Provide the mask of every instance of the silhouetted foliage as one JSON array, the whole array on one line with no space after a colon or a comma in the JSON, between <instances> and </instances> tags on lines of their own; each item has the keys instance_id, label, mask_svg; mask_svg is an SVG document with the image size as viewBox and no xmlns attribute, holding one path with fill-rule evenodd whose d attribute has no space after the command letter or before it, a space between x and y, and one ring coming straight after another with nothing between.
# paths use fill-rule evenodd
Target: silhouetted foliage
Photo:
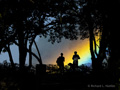
<instances>
[{"instance_id":1,"label":"silhouetted foliage","mask_svg":"<svg viewBox=\"0 0 120 90\"><path fill-rule=\"evenodd\" d=\"M1 38L1 42L5 42L0 46L1 47L1 51L7 44L10 45L10 43L15 43L19 48L19 59L20 67L24 67L26 59L27 52L29 52L37 58L40 64L42 64L41 58L36 56L35 55L35 54L31 52L31 48L33 43L34 42L37 35L44 36L45 38L48 34L50 37L49 42L50 40L53 44L55 41L60 42L62 37L64 36L64 37L72 39L77 39L77 35L78 33L76 29L75 30L76 24L75 26L75 21L73 23L74 18L76 20L77 19L73 17L69 17L71 13L72 14L74 15L77 14L70 9L73 9L72 6L76 6L75 3L70 3L73 1L56 1L52 0L48 1L33 1L29 0L21 1L22 0L16 1L10 1L6 0L6 1L1 0L1 9L0 14L1 18L0 20L4 23L1 23L2 30L1 33L2 34ZM29 49L27 49L27 45L29 41L29 44L30 42ZM7 27L5 30L5 26ZM11 61L13 61L12 59L11 57ZM73 20L71 20L72 18ZM6 33L7 31L7 35Z\"/></svg>"},{"instance_id":2,"label":"silhouetted foliage","mask_svg":"<svg viewBox=\"0 0 120 90\"><path fill-rule=\"evenodd\" d=\"M118 25L117 20L119 21L120 18L119 15L118 11L120 2L117 0L118 1L106 0L89 0L83 0L84 2L84 4L82 4L83 12L81 15L83 16L81 17L83 22L81 26L83 26L82 34L86 37L86 34L87 30L89 30L89 34L88 33L87 36L89 35L90 38L90 48L93 64L94 64L93 67L101 69L102 62L106 56L106 52L109 52L110 58L108 61L110 63L108 63L111 68L111 69L116 67L115 62L120 58L116 58L118 57L114 50L117 52L119 51L119 49L117 50L115 49L115 45L113 43L117 40L119 35L113 30L117 30L119 28ZM102 33L100 37L100 41L99 53L96 54L96 51L93 50L97 50L93 48L93 46L95 44L96 47L95 40L95 38L94 40L96 34L94 34L95 30L94 32L95 29ZM114 65L110 66L114 63ZM105 49L108 48L108 50ZM97 58L94 57L98 56L97 57ZM85 36L84 34L85 32ZM94 44L93 43L94 41Z\"/></svg>"},{"instance_id":3,"label":"silhouetted foliage","mask_svg":"<svg viewBox=\"0 0 120 90\"><path fill-rule=\"evenodd\" d=\"M12 58L10 49L10 45L14 44L18 45L19 51L19 61L20 67L24 72L28 71L25 67L26 56L28 51L30 54L30 59L33 54L38 60L41 65L42 61L40 57L40 52L38 57L32 52L31 48L33 44L35 41L36 36L45 37L49 37L49 41L53 43L56 42L54 41L60 42L62 37L64 37L71 40L78 39L79 35L82 39L89 38L90 44L90 48L92 63L93 70L97 72L94 76L92 73L89 77L91 81L95 75L95 77L93 81L94 82L98 80L100 84L101 82L105 81L106 77L110 82L114 81L119 78L119 74L117 73L120 62L118 61L120 60L119 53L120 49L119 47L119 43L115 43L119 41L119 34L117 30L119 29L120 14L119 13L120 4L119 0L114 1L112 0L11 0L13 1L7 0L0 0L0 52L5 52L6 50L9 54L10 60L12 65L15 66L15 65ZM104 72L104 69L102 72L102 62L106 57L106 52L108 52L110 57L108 60L108 67L111 71L108 73ZM66 82L67 82L71 81L71 77L81 74L78 72L75 73L71 72L67 72L65 77L67 77ZM83 72L88 70L88 68L84 66L79 67L84 70L83 71ZM99 47L97 44L96 36L99 36ZM58 76L59 80L55 78L56 82L58 80L59 82L61 76ZM100 75L105 76L105 78L100 77ZM29 50L27 47L28 43L29 45ZM97 48L99 48L99 52L97 52ZM112 77L114 73L116 77ZM79 77L77 76L75 80L74 81ZM45 79L44 77L42 80ZM89 79L88 82L90 83ZM29 80L28 77L27 80ZM81 80L84 81L84 79ZM31 60L30 63L31 65Z\"/></svg>"}]
</instances>

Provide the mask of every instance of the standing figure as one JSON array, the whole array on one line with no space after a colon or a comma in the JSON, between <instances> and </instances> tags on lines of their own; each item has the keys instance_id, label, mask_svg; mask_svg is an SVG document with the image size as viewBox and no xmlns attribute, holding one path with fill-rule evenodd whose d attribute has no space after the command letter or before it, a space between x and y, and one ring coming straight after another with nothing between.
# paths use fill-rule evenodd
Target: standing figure
<instances>
[{"instance_id":1,"label":"standing figure","mask_svg":"<svg viewBox=\"0 0 120 90\"><path fill-rule=\"evenodd\" d=\"M63 54L62 52L60 57L58 57L56 62L59 67L61 73L65 72L64 71L64 65L65 57L64 59Z\"/></svg>"},{"instance_id":2,"label":"standing figure","mask_svg":"<svg viewBox=\"0 0 120 90\"><path fill-rule=\"evenodd\" d=\"M74 68L77 68L78 66L78 59L80 59L80 57L75 50L72 60L73 58L73 62Z\"/></svg>"}]
</instances>

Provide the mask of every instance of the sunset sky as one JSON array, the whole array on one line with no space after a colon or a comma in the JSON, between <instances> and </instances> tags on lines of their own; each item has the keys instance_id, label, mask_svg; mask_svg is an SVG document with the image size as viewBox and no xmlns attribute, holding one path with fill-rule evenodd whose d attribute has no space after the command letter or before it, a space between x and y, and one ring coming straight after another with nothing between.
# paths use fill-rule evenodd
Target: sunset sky
<instances>
[{"instance_id":1,"label":"sunset sky","mask_svg":"<svg viewBox=\"0 0 120 90\"><path fill-rule=\"evenodd\" d=\"M79 61L79 65L87 63L91 63L91 58L89 48L89 39L81 40L80 39L76 40L71 40L73 41L66 39L63 38L61 42L60 43L56 43L52 44L49 42L48 43L48 38L43 38L45 37L41 38L37 37L36 40L38 46L40 51L43 63L44 64L56 64L56 61L57 59L60 55L60 53L63 53L65 58L65 65L67 65L69 63L73 63L72 56L74 55L74 51L77 51L81 59ZM19 63L19 58L18 47L14 45L12 45L11 48L14 61L14 62ZM5 60L9 61L9 58L7 53L2 53L0 56L0 62L4 62L2 61ZM33 63L34 65L38 63L38 62L33 56ZM33 52L37 54L36 49L33 44ZM27 54L27 59L26 64L28 64L28 58L29 60L28 56L29 57Z\"/></svg>"},{"instance_id":2,"label":"sunset sky","mask_svg":"<svg viewBox=\"0 0 120 90\"><path fill-rule=\"evenodd\" d=\"M37 38L36 41L37 41L37 45L39 46L40 51L43 62L43 63L47 63L48 65L48 63L53 64L55 64L57 59L60 55L60 53L63 53L65 58L65 64L72 63L73 63L72 56L74 55L74 51L77 51L81 59L79 61L79 65L87 63L91 63L90 57L89 44L89 39L82 40L78 39L79 40L75 40L69 41L71 40L65 39L63 37L62 42L58 43L51 44L51 43L46 41L49 39L45 38L47 39L43 38ZM34 50L33 48L34 52L36 52L35 48ZM34 60L35 58L33 60L35 61L34 64L35 62L36 64L36 60Z\"/></svg>"}]
</instances>

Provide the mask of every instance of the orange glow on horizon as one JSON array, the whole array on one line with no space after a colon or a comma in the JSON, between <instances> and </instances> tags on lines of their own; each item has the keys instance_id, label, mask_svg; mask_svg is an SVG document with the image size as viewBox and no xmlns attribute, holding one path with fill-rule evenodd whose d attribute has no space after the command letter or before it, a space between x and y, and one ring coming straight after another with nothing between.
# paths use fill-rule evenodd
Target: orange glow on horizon
<instances>
[{"instance_id":1,"label":"orange glow on horizon","mask_svg":"<svg viewBox=\"0 0 120 90\"><path fill-rule=\"evenodd\" d=\"M77 53L80 57L79 61L79 65L85 62L87 62L88 57L90 57L89 44L89 40L88 39L84 39L86 40L82 41L82 43L75 44L77 45L68 52L66 52L68 53L64 55L65 57L65 65L67 65L69 63L73 63L72 56L74 55L74 51L77 51Z\"/></svg>"},{"instance_id":2,"label":"orange glow on horizon","mask_svg":"<svg viewBox=\"0 0 120 90\"><path fill-rule=\"evenodd\" d=\"M70 41L66 39L62 40L64 41L62 42L58 45L56 43L56 51L53 56L49 57L49 61L52 61L49 63L56 64L56 61L57 59L60 55L60 53L63 53L64 58L65 56L65 60L64 64L67 65L69 64L67 63L73 63L72 56L73 58L74 52L75 51L77 51L77 53L80 57L79 61L79 65L87 63L91 63L91 58L90 49L90 45L89 38L87 38L83 40L78 39L80 40L72 40ZM99 53L99 49L101 33L98 33L98 35L95 35L96 45L97 43L96 50L97 48L97 53ZM93 43L93 48L95 51L94 41Z\"/></svg>"}]
</instances>

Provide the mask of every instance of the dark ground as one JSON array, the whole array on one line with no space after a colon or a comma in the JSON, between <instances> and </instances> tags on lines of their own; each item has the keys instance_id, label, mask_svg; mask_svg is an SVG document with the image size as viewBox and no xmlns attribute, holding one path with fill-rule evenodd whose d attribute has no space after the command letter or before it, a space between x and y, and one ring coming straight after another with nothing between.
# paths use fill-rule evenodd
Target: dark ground
<instances>
[{"instance_id":1,"label":"dark ground","mask_svg":"<svg viewBox=\"0 0 120 90\"><path fill-rule=\"evenodd\" d=\"M37 74L25 72L21 74L19 71L12 71L7 69L8 72L5 71L7 70L2 70L0 73L0 90L119 90L118 86L118 82L115 81L116 77L109 72L94 73L92 72L88 74L87 74L83 72L66 72L63 74L58 73L54 74L50 74L46 73L42 74Z\"/></svg>"}]
</instances>

